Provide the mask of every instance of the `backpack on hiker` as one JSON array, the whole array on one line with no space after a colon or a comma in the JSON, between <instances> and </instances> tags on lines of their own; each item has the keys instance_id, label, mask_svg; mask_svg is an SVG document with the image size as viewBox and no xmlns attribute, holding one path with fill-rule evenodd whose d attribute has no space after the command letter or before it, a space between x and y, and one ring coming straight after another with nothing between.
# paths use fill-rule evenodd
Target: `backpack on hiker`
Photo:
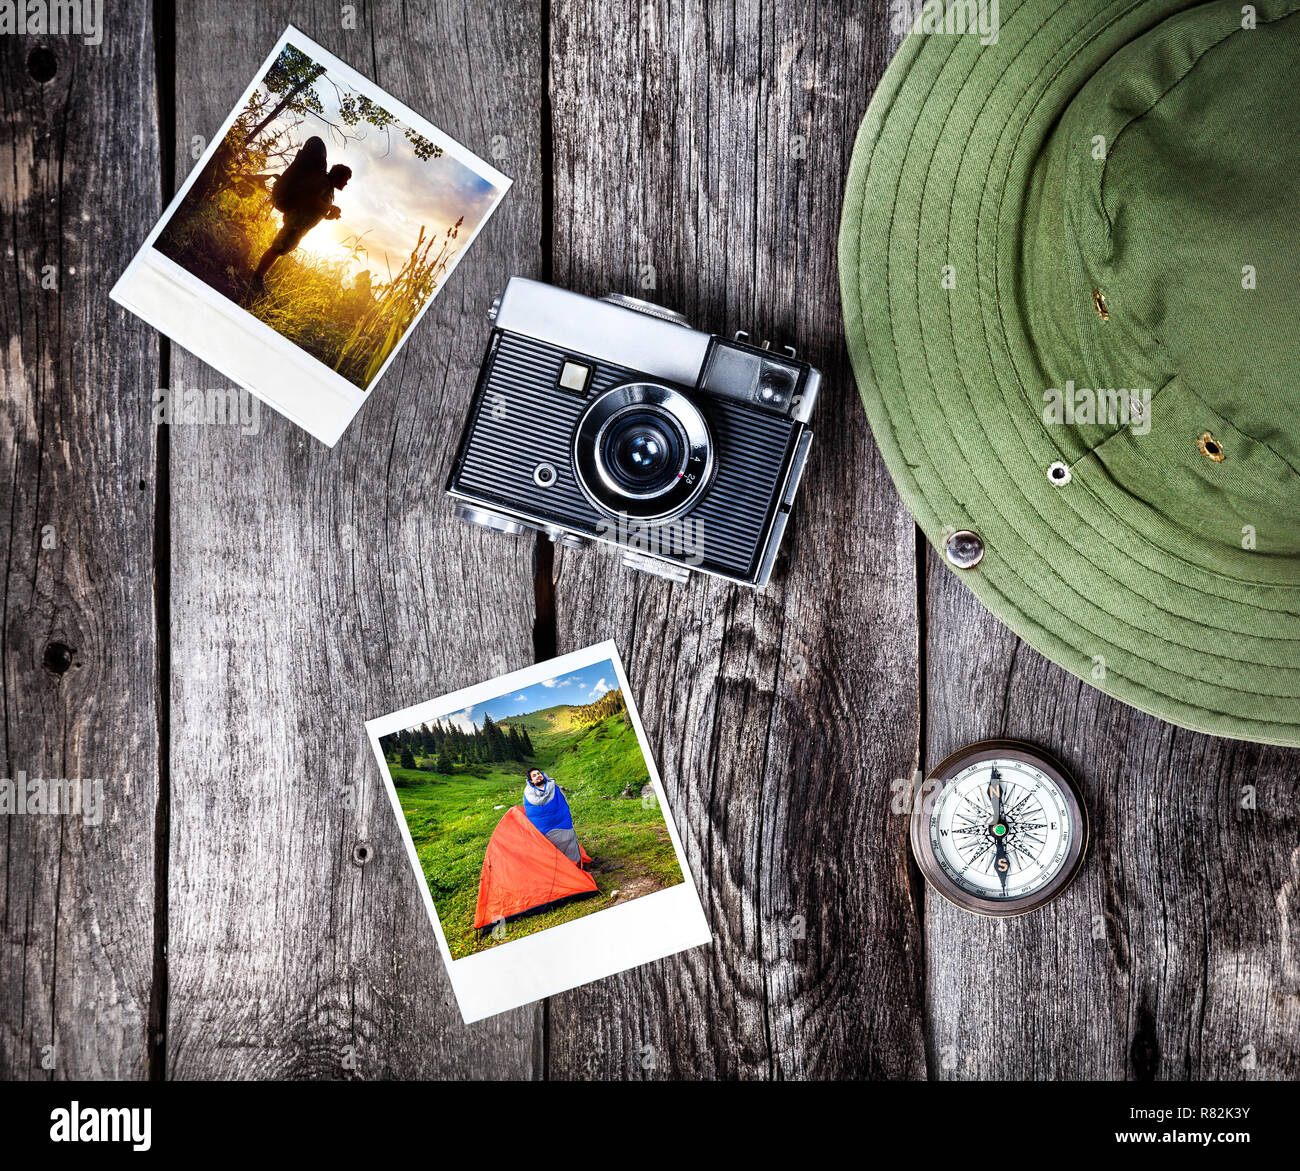
<instances>
[{"instance_id":1,"label":"backpack on hiker","mask_svg":"<svg viewBox=\"0 0 1300 1171\"><path fill-rule=\"evenodd\" d=\"M274 181L271 188L271 199L275 208L284 214L300 209L305 193L319 191L326 178L327 151L323 140L317 136L311 136L289 165Z\"/></svg>"}]
</instances>

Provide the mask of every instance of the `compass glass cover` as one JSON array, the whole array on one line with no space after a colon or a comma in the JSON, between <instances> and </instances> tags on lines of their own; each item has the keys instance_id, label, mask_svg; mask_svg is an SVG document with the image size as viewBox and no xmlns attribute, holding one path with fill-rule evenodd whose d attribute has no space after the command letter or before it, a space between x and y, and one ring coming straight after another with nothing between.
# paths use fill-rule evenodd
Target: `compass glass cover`
<instances>
[{"instance_id":1,"label":"compass glass cover","mask_svg":"<svg viewBox=\"0 0 1300 1171\"><path fill-rule=\"evenodd\" d=\"M997 900L1024 898L1038 892L1058 874L1065 863L1075 829L1065 797L1055 781L1032 763L1011 759L988 759L972 762L938 792L929 821L930 842L938 865L954 884L978 898Z\"/></svg>"}]
</instances>

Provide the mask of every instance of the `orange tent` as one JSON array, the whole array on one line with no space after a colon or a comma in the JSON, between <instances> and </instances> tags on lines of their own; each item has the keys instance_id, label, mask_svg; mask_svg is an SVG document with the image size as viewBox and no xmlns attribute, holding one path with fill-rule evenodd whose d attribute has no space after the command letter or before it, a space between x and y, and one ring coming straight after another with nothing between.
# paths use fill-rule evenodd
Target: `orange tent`
<instances>
[{"instance_id":1,"label":"orange tent","mask_svg":"<svg viewBox=\"0 0 1300 1171\"><path fill-rule=\"evenodd\" d=\"M521 805L506 811L489 841L482 869L474 927L480 929L570 898L589 896L597 892L597 886L591 875L572 862L529 822ZM591 861L584 850L579 847L583 865Z\"/></svg>"}]
</instances>

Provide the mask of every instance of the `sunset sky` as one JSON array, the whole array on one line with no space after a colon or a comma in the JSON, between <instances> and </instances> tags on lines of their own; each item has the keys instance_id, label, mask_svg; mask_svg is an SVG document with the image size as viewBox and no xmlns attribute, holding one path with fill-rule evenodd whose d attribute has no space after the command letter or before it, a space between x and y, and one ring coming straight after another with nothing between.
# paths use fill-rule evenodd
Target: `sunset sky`
<instances>
[{"instance_id":1,"label":"sunset sky","mask_svg":"<svg viewBox=\"0 0 1300 1171\"><path fill-rule=\"evenodd\" d=\"M499 196L496 187L447 153L421 162L397 122L382 131L362 121L357 127L345 127L339 114L339 92L325 74L313 84L327 120L347 132L347 141L315 114L284 114L267 130L292 125L291 138L299 147L314 134L326 143L329 167L342 162L354 171L346 189L335 193L335 203L342 213L338 220L323 220L308 233L297 251L331 261L347 261L351 275L369 267L376 283L399 271L415 244L423 224L429 234L440 235L462 215L466 218L454 246L462 248ZM354 262L349 259L349 242L359 234L367 253ZM415 129L445 148L446 136L428 134L425 127ZM390 108L376 93L366 95ZM280 99L271 94L271 105Z\"/></svg>"}]
</instances>

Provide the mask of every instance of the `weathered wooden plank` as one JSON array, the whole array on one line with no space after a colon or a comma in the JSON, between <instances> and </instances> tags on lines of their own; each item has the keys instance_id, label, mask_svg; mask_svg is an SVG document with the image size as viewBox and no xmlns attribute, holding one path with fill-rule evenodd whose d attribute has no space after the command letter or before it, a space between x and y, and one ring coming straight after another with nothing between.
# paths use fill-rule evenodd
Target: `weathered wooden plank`
<instances>
[{"instance_id":1,"label":"weathered wooden plank","mask_svg":"<svg viewBox=\"0 0 1300 1171\"><path fill-rule=\"evenodd\" d=\"M172 430L174 710L169 1073L175 1077L533 1076L538 1070L540 1008L523 1009L467 1029L462 1025L362 726L364 720L532 661L533 547L470 531L452 518L441 493L489 328L482 315L507 274L536 271L538 260L539 37L536 9L523 4L421 9L412 21L387 5L361 10L356 31L338 28L338 9L267 2L234 18L224 3L187 6L177 29L178 141L212 134L290 18L298 27L481 154L495 133L506 140L500 166L520 181L333 452L267 410L262 435L242 438L233 428L198 427ZM185 386L218 385L216 374L180 353L172 377ZM365 841L371 858L358 866L353 848Z\"/></svg>"},{"instance_id":2,"label":"weathered wooden plank","mask_svg":"<svg viewBox=\"0 0 1300 1171\"><path fill-rule=\"evenodd\" d=\"M886 5L834 13L796 4L645 4L636 8L568 2L553 7L551 60L556 185L554 237L556 282L590 293L629 292L681 309L698 325L723 332L743 328L797 343L825 375L812 458L776 578L761 594L699 578L682 587L639 577L593 551L559 555L555 583L559 649L566 650L612 635L621 648L714 932L714 945L551 999L548 1020L548 1070L556 1077L755 1077L916 1076L924 1073L919 906L912 899L899 817L890 815L890 779L910 776L918 757L919 711L914 534L870 441L843 348L835 258L841 187L856 127L886 58Z\"/></svg>"},{"instance_id":3,"label":"weathered wooden plank","mask_svg":"<svg viewBox=\"0 0 1300 1171\"><path fill-rule=\"evenodd\" d=\"M996 922L964 914L931 892L926 897L925 944L932 1071L943 1078L1097 1078L1176 1079L1293 1078L1300 1074L1300 965L1297 961L1300 866L1300 752L1194 735L1119 704L1048 662L995 621L932 554L929 575L927 760L931 766L964 743L1001 735L1030 740L1061 758L1080 782L1091 810L1093 836L1088 857L1076 883L1052 904L1029 916Z\"/></svg>"},{"instance_id":4,"label":"weathered wooden plank","mask_svg":"<svg viewBox=\"0 0 1300 1171\"><path fill-rule=\"evenodd\" d=\"M154 960L154 839L158 793L157 670L153 576L155 448L149 392L158 382L158 348L153 334L108 301L107 293L136 244L122 226L149 222L160 206L150 5L136 0L115 5L100 45L75 35L5 36L0 47L0 116L6 131L0 150L0 243L5 258L0 312L7 354L0 370L0 510L5 528L0 646L3 740L0 773L6 780L72 778L91 805L79 815L9 814L0 819L0 1078L142 1078L149 1072L149 1012ZM95 792L103 795L96 822Z\"/></svg>"}]
</instances>

